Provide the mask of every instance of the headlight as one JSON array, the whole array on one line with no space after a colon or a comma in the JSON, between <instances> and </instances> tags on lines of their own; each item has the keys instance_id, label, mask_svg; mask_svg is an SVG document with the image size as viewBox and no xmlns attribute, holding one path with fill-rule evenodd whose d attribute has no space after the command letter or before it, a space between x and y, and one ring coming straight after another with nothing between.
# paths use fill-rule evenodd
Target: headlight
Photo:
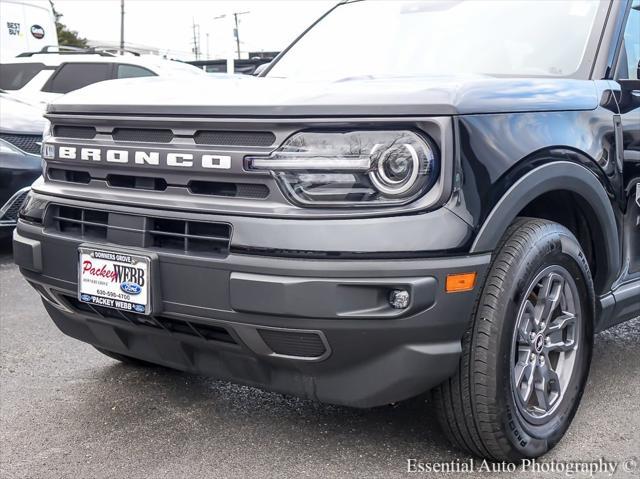
<instances>
[{"instance_id":1,"label":"headlight","mask_svg":"<svg viewBox=\"0 0 640 479\"><path fill-rule=\"evenodd\" d=\"M270 170L283 190L295 203L305 206L378 206L404 204L414 200L428 191L436 182L438 175L438 162L436 148L427 137L409 130L373 130L367 131L333 132L302 132L294 135L268 157L246 157L248 170Z\"/></svg>"},{"instance_id":2,"label":"headlight","mask_svg":"<svg viewBox=\"0 0 640 479\"><path fill-rule=\"evenodd\" d=\"M19 218L31 222L41 223L43 219L48 202L41 198L37 197L30 191L23 202L19 212Z\"/></svg>"},{"instance_id":3,"label":"headlight","mask_svg":"<svg viewBox=\"0 0 640 479\"><path fill-rule=\"evenodd\" d=\"M47 119L45 119L45 122L43 130L43 142L48 140L53 134L52 127L52 123Z\"/></svg>"}]
</instances>

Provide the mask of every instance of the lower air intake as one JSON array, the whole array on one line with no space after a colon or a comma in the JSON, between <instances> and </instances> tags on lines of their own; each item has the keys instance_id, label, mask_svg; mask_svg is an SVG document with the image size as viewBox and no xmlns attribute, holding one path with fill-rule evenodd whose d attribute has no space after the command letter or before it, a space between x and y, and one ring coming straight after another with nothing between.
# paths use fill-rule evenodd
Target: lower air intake
<instances>
[{"instance_id":1,"label":"lower air intake","mask_svg":"<svg viewBox=\"0 0 640 479\"><path fill-rule=\"evenodd\" d=\"M322 356L327 352L327 348L321 337L318 333L312 332L282 331L276 330L258 329L259 333L263 340L272 351L279 355L306 358L318 358Z\"/></svg>"}]
</instances>

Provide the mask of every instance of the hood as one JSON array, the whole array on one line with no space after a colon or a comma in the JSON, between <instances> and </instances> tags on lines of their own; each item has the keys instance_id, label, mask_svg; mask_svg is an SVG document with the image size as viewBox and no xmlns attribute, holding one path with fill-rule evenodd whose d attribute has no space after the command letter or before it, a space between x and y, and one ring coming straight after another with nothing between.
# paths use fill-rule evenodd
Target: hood
<instances>
[{"instance_id":1,"label":"hood","mask_svg":"<svg viewBox=\"0 0 640 479\"><path fill-rule=\"evenodd\" d=\"M44 119L42 109L12 97L8 94L2 93L0 96L0 131L5 133L26 134L33 134L42 135L47 121Z\"/></svg>"},{"instance_id":2,"label":"hood","mask_svg":"<svg viewBox=\"0 0 640 479\"><path fill-rule=\"evenodd\" d=\"M148 114L262 117L367 116L415 115L419 116L566 110L586 110L596 108L598 103L595 84L591 81L568 79L527 79L474 77L464 78L431 77L423 78L353 78L329 82L313 82L274 78L212 78L208 77L178 80L155 77L101 82L70 93L49 104L48 112L124 114Z\"/></svg>"}]
</instances>

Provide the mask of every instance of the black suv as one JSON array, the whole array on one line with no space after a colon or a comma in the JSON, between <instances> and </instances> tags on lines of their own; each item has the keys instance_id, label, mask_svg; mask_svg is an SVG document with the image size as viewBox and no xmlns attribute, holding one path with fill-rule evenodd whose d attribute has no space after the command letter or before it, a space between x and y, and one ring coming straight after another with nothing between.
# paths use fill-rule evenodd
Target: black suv
<instances>
[{"instance_id":1,"label":"black suv","mask_svg":"<svg viewBox=\"0 0 640 479\"><path fill-rule=\"evenodd\" d=\"M504 460L539 456L555 446L570 425L585 386L595 332L640 314L640 86L638 80L640 10L637 1L557 1L549 2L345 2L335 7L300 37L257 78L180 82L155 77L94 84L51 103L46 114L52 125L43 142L44 178L35 183L14 235L15 260L60 330L120 360L150 362L337 404L368 407L404 400L433 388L443 428L453 443L479 456Z\"/></svg>"}]
</instances>

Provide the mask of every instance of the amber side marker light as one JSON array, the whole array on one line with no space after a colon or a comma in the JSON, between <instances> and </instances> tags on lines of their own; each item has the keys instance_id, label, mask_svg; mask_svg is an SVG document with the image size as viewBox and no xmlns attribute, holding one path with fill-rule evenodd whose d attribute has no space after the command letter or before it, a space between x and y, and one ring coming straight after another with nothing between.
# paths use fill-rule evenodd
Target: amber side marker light
<instances>
[{"instance_id":1,"label":"amber side marker light","mask_svg":"<svg viewBox=\"0 0 640 479\"><path fill-rule=\"evenodd\" d=\"M448 293L469 291L473 289L475 285L476 277L476 272L471 273L449 274L446 279L446 292Z\"/></svg>"}]
</instances>

